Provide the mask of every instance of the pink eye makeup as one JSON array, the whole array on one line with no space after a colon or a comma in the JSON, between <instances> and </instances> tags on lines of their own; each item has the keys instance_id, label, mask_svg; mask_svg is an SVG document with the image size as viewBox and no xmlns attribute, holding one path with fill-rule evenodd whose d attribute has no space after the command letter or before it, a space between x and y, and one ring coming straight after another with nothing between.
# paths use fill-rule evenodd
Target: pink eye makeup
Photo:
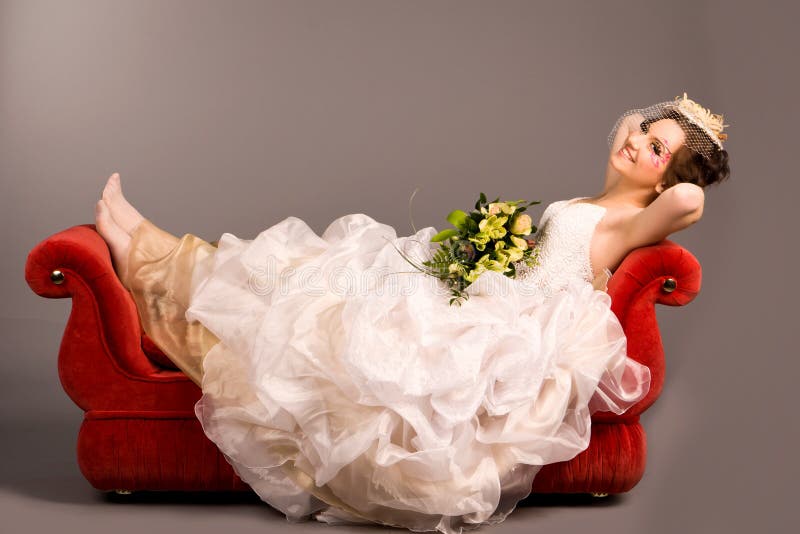
<instances>
[{"instance_id":1,"label":"pink eye makeup","mask_svg":"<svg viewBox=\"0 0 800 534\"><path fill-rule=\"evenodd\" d=\"M671 152L668 148L668 143L666 139L656 139L648 142L648 148L650 152L650 158L652 163L655 168L659 168L663 165L667 164L671 157Z\"/></svg>"}]
</instances>

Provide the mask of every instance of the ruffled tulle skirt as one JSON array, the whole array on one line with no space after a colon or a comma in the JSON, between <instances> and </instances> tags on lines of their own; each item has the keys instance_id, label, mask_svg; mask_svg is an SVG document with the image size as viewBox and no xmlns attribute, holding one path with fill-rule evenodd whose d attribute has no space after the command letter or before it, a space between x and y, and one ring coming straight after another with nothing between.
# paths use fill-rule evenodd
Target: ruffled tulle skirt
<instances>
[{"instance_id":1,"label":"ruffled tulle skirt","mask_svg":"<svg viewBox=\"0 0 800 534\"><path fill-rule=\"evenodd\" d=\"M626 337L610 306L610 296L580 279L547 298L535 287L494 272L485 272L468 289L470 296L461 306L451 306L443 282L414 270L394 247L417 259L426 259L437 245L429 242L436 230L430 226L409 237L398 237L394 229L360 213L336 218L320 237L300 218L290 217L246 241L224 233L213 258L197 269L186 319L199 321L221 340L203 359L202 396L194 408L207 436L214 441L238 474L266 502L285 513L290 522L313 518L330 523L375 522L421 531L430 530L452 533L503 520L530 491L534 477L543 465L570 459L588 447L592 412L599 410L621 413L643 397L649 388L649 369L626 357Z\"/></svg>"}]
</instances>

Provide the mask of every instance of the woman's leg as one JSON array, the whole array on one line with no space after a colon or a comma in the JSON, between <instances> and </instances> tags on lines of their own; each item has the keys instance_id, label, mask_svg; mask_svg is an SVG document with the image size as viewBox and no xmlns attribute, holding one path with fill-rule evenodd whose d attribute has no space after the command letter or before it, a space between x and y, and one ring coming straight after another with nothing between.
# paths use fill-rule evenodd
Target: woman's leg
<instances>
[{"instance_id":1,"label":"woman's leg","mask_svg":"<svg viewBox=\"0 0 800 534\"><path fill-rule=\"evenodd\" d=\"M122 194L119 178L116 174L109 179L98 207L96 219L98 231L109 244L117 272L124 287L129 290L135 302L144 331L175 364L196 384L202 385L202 361L205 355L219 340L198 321L188 322L184 317L194 285L200 274L210 267L217 247L190 233L179 238L159 228L143 217L127 202Z\"/></svg>"},{"instance_id":2,"label":"woman's leg","mask_svg":"<svg viewBox=\"0 0 800 534\"><path fill-rule=\"evenodd\" d=\"M157 227L145 218L132 234L125 278L121 282L132 293L144 331L179 368L198 385L202 385L202 361L205 355L219 340L198 321L186 321L185 315L193 288L193 279L199 270L205 270L213 259L216 248L195 235L186 234L180 239Z\"/></svg>"}]
</instances>

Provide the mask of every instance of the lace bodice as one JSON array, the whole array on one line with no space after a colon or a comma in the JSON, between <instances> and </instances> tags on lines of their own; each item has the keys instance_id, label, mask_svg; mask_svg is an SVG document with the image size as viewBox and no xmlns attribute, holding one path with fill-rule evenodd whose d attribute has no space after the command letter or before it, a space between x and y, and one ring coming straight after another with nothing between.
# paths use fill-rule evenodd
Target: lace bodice
<instances>
[{"instance_id":1,"label":"lace bodice","mask_svg":"<svg viewBox=\"0 0 800 534\"><path fill-rule=\"evenodd\" d=\"M590 197L578 197L573 199L556 201L547 206L539 222L535 236L539 257L539 265L532 268L519 262L515 264L517 271L517 278L527 284L533 284L549 295L565 287L570 279L577 278L590 282L594 279L590 247L595 228L606 212L606 207L577 201Z\"/></svg>"}]
</instances>

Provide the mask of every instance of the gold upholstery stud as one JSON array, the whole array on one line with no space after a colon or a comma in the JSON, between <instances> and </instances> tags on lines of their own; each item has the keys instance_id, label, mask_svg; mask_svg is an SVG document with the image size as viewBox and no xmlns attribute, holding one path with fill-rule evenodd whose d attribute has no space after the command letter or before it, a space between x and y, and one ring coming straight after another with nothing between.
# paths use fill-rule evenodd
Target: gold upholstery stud
<instances>
[{"instance_id":1,"label":"gold upholstery stud","mask_svg":"<svg viewBox=\"0 0 800 534\"><path fill-rule=\"evenodd\" d=\"M663 291L670 293L674 291L677 287L677 282L674 278L670 277L664 280L662 287Z\"/></svg>"}]
</instances>

